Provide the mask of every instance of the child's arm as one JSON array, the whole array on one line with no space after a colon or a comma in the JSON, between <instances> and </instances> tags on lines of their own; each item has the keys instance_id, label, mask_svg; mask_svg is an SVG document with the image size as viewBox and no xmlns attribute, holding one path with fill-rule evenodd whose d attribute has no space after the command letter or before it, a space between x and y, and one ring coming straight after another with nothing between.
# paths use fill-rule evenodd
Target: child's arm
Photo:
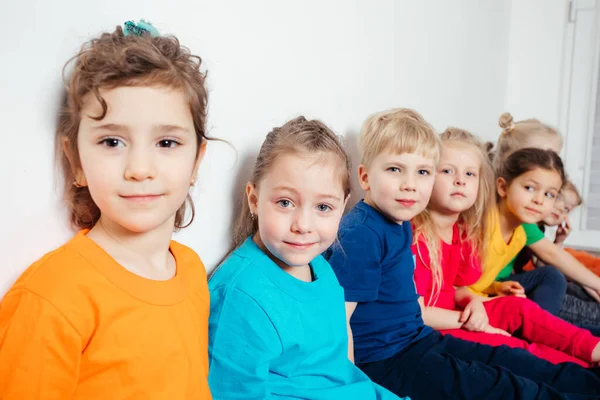
<instances>
[{"instance_id":1,"label":"child's arm","mask_svg":"<svg viewBox=\"0 0 600 400\"><path fill-rule=\"evenodd\" d=\"M217 399L225 399L242 398L250 400L267 399L272 399L268 384L270 362L282 354L283 348L277 330L266 313L252 297L235 288L229 290L221 307L218 319L209 321L215 326L209 339L209 383L213 397Z\"/></svg>"},{"instance_id":2,"label":"child's arm","mask_svg":"<svg viewBox=\"0 0 600 400\"><path fill-rule=\"evenodd\" d=\"M76 387L82 351L84 344L80 335L62 313L46 300L29 291L17 290L7 294L0 304L0 398L6 400L17 399L21 400L45 398L50 399L66 399L72 397Z\"/></svg>"},{"instance_id":3,"label":"child's arm","mask_svg":"<svg viewBox=\"0 0 600 400\"><path fill-rule=\"evenodd\" d=\"M345 302L346 310L347 329L348 335L348 357L351 362L354 363L354 350L353 335L350 323L350 320L354 311L355 311L357 304L356 302Z\"/></svg>"},{"instance_id":4,"label":"child's arm","mask_svg":"<svg viewBox=\"0 0 600 400\"><path fill-rule=\"evenodd\" d=\"M421 295L418 301L421 308L424 323L436 330L457 329L462 328L463 324L460 319L462 313L458 311L449 310L437 307L425 306L424 299Z\"/></svg>"},{"instance_id":5,"label":"child's arm","mask_svg":"<svg viewBox=\"0 0 600 400\"><path fill-rule=\"evenodd\" d=\"M529 246L536 255L547 263L555 266L568 277L584 286L586 286L600 293L600 278L586 268L570 254L547 239L545 238Z\"/></svg>"}]
</instances>

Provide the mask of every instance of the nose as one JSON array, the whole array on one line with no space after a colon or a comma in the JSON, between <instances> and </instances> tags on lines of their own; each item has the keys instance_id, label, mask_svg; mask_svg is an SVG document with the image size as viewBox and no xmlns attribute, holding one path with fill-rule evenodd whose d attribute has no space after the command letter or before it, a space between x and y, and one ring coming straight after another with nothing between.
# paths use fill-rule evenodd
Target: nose
<instances>
[{"instance_id":1,"label":"nose","mask_svg":"<svg viewBox=\"0 0 600 400\"><path fill-rule=\"evenodd\" d=\"M404 179L401 183L400 188L401 191L405 191L414 192L416 191L416 177L412 174L407 174Z\"/></svg>"},{"instance_id":2,"label":"nose","mask_svg":"<svg viewBox=\"0 0 600 400\"><path fill-rule=\"evenodd\" d=\"M465 186L466 182L464 177L460 174L457 174L454 184L457 186Z\"/></svg>"},{"instance_id":3,"label":"nose","mask_svg":"<svg viewBox=\"0 0 600 400\"><path fill-rule=\"evenodd\" d=\"M544 202L544 197L545 197L543 192L539 192L535 194L532 200L535 204L540 205L542 205Z\"/></svg>"},{"instance_id":4,"label":"nose","mask_svg":"<svg viewBox=\"0 0 600 400\"><path fill-rule=\"evenodd\" d=\"M310 211L303 208L299 208L294 214L293 217L291 229L294 233L303 234L311 232L312 228L312 218L310 214Z\"/></svg>"},{"instance_id":5,"label":"nose","mask_svg":"<svg viewBox=\"0 0 600 400\"><path fill-rule=\"evenodd\" d=\"M132 145L127 155L126 167L125 168L124 175L127 180L141 181L154 178L156 174L155 163L155 153L150 149L146 149L140 146L136 147Z\"/></svg>"}]
</instances>

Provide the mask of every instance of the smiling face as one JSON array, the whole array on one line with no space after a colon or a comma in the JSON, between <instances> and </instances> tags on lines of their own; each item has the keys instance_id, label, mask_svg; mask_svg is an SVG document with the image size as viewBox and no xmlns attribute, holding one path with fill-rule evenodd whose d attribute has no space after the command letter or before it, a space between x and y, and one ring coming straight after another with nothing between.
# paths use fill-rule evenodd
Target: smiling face
<instances>
[{"instance_id":1,"label":"smiling face","mask_svg":"<svg viewBox=\"0 0 600 400\"><path fill-rule=\"evenodd\" d=\"M430 207L442 213L458 214L467 210L475 204L479 188L481 164L481 161L476 148L472 145L466 143L446 141L444 142L439 165L438 166L434 184Z\"/></svg>"},{"instance_id":2,"label":"smiling face","mask_svg":"<svg viewBox=\"0 0 600 400\"><path fill-rule=\"evenodd\" d=\"M285 270L290 267L305 267L316 257L332 245L336 237L339 224L347 200L344 195L344 189L339 171L343 166L336 155L321 153L319 154L279 154L269 170L257 184L250 182L247 186L247 194L250 211L258 217L258 232L254 240L277 264Z\"/></svg>"},{"instance_id":3,"label":"smiling face","mask_svg":"<svg viewBox=\"0 0 600 400\"><path fill-rule=\"evenodd\" d=\"M504 201L508 209L520 222L533 224L537 223L544 219L553 210L556 198L562 185L562 180L559 172L538 167L522 174L516 177L508 186L503 178L498 178L497 189L502 201Z\"/></svg>"},{"instance_id":4,"label":"smiling face","mask_svg":"<svg viewBox=\"0 0 600 400\"><path fill-rule=\"evenodd\" d=\"M435 160L417 154L409 153L395 154L384 152L374 157L369 166L359 165L359 181L362 189L366 191L365 202L378 210L389 219L398 223L408 221L421 212L428 205L434 182Z\"/></svg>"},{"instance_id":5,"label":"smiling face","mask_svg":"<svg viewBox=\"0 0 600 400\"><path fill-rule=\"evenodd\" d=\"M148 232L168 224L174 225L176 212L184 202L205 148L204 143L198 152L197 139L189 105L183 92L162 87L120 87L101 91L101 95L108 105L107 115L99 121L90 117L100 115L102 110L100 103L90 94L84 98L78 135L78 151L81 164L79 168L75 168L77 183L88 187L93 201L101 211L100 222L116 225L125 230L137 233Z\"/></svg>"}]
</instances>

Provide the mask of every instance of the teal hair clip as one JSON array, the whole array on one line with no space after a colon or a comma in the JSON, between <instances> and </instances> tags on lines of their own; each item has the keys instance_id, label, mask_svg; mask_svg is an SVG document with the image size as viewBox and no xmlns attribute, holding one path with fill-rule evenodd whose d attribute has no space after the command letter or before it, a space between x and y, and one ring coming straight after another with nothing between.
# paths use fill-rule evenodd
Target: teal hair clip
<instances>
[{"instance_id":1,"label":"teal hair clip","mask_svg":"<svg viewBox=\"0 0 600 400\"><path fill-rule=\"evenodd\" d=\"M131 36L129 35L142 36L148 34L153 37L157 37L161 35L154 26L148 22L143 20L139 20L137 24L133 21L127 21L124 23L123 30L124 36Z\"/></svg>"}]
</instances>

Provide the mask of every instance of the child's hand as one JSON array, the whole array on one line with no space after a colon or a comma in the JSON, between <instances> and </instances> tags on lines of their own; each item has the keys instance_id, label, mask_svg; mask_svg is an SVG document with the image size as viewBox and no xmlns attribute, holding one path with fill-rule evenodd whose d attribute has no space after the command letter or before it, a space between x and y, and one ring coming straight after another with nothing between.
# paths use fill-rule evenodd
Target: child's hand
<instances>
[{"instance_id":1,"label":"child's hand","mask_svg":"<svg viewBox=\"0 0 600 400\"><path fill-rule=\"evenodd\" d=\"M487 313L483 304L480 300L474 299L470 301L461 314L459 322L463 323L463 328L470 331L480 332L484 330L486 326L489 326L489 319Z\"/></svg>"},{"instance_id":2,"label":"child's hand","mask_svg":"<svg viewBox=\"0 0 600 400\"><path fill-rule=\"evenodd\" d=\"M595 290L586 286L583 286L584 289L595 301L600 303L600 294Z\"/></svg>"},{"instance_id":3,"label":"child's hand","mask_svg":"<svg viewBox=\"0 0 600 400\"><path fill-rule=\"evenodd\" d=\"M496 282L496 291L498 296L509 296L526 297L524 289L520 283L515 281L505 281L503 282Z\"/></svg>"},{"instance_id":4,"label":"child's hand","mask_svg":"<svg viewBox=\"0 0 600 400\"><path fill-rule=\"evenodd\" d=\"M564 224L559 225L557 229L554 243L558 245L562 245L565 240L572 230L568 216L566 218L565 216Z\"/></svg>"},{"instance_id":5,"label":"child's hand","mask_svg":"<svg viewBox=\"0 0 600 400\"><path fill-rule=\"evenodd\" d=\"M496 328L490 325L486 325L488 326L481 332L492 334L495 334L511 337L511 334L506 331L502 330L503 329Z\"/></svg>"}]
</instances>

